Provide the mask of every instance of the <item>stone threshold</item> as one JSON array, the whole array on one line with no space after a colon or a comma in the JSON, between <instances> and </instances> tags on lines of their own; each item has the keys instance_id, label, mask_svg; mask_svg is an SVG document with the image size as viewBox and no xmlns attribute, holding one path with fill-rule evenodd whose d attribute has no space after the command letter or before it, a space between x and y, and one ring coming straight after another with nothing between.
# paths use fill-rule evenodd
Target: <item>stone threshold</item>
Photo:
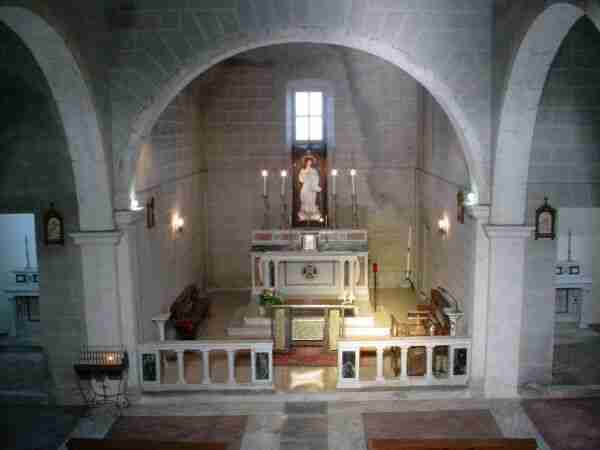
<instances>
[{"instance_id":1,"label":"stone threshold","mask_svg":"<svg viewBox=\"0 0 600 450\"><path fill-rule=\"evenodd\" d=\"M132 404L147 405L165 405L177 403L193 404L198 403L275 402L323 402L338 401L343 402L401 400L430 400L453 399L469 399L482 398L481 391L462 387L457 388L447 387L440 388L436 387L425 387L421 388L397 388L393 389L385 388L362 389L358 390L346 389L338 391L314 392L300 392L246 391L226 392L228 391L193 393L188 392L151 393L145 392L135 398L130 398Z\"/></svg>"}]
</instances>

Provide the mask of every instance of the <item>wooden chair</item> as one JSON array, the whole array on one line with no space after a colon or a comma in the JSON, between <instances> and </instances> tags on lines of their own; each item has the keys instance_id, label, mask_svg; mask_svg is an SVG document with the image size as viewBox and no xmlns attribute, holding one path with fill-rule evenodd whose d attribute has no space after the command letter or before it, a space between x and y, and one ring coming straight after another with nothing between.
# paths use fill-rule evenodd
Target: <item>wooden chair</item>
<instances>
[{"instance_id":1,"label":"wooden chair","mask_svg":"<svg viewBox=\"0 0 600 450\"><path fill-rule=\"evenodd\" d=\"M227 450L228 443L210 442L174 442L143 440L126 440L74 438L68 441L66 445L69 450Z\"/></svg>"},{"instance_id":2,"label":"wooden chair","mask_svg":"<svg viewBox=\"0 0 600 450\"><path fill-rule=\"evenodd\" d=\"M415 439L370 439L368 443L370 450L537 450L537 444L535 439L423 439L419 440Z\"/></svg>"}]
</instances>

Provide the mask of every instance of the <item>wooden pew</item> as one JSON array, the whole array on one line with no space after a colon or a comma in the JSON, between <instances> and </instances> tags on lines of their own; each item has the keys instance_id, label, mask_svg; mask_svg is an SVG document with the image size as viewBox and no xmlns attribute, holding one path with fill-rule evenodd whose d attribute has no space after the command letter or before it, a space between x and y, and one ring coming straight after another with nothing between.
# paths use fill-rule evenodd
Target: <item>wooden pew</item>
<instances>
[{"instance_id":1,"label":"wooden pew","mask_svg":"<svg viewBox=\"0 0 600 450\"><path fill-rule=\"evenodd\" d=\"M499 439L395 439L370 439L368 443L370 450L537 450L537 444L535 439L504 439Z\"/></svg>"},{"instance_id":2,"label":"wooden pew","mask_svg":"<svg viewBox=\"0 0 600 450\"><path fill-rule=\"evenodd\" d=\"M229 444L217 442L172 442L145 440L123 440L103 439L73 438L68 441L66 445L69 450L226 450Z\"/></svg>"}]
</instances>

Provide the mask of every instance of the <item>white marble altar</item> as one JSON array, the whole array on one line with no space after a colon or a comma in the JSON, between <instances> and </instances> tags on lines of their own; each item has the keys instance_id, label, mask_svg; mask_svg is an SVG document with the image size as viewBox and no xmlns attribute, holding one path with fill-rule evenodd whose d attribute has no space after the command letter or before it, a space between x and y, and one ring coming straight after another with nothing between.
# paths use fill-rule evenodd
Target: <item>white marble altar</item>
<instances>
[{"instance_id":1,"label":"white marble altar","mask_svg":"<svg viewBox=\"0 0 600 450\"><path fill-rule=\"evenodd\" d=\"M368 251L366 230L260 230L253 233L251 256L252 292L254 296L260 295L264 289L274 289L285 297L314 298L334 298L344 300L368 300L369 294ZM315 250L302 250L302 235L316 235L317 245Z\"/></svg>"}]
</instances>

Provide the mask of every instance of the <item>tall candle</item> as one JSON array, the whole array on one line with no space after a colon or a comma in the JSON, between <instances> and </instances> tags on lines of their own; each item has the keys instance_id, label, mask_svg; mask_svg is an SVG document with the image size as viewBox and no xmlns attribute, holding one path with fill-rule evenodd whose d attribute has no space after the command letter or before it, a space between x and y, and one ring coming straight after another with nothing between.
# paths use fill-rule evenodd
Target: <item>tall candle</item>
<instances>
[{"instance_id":1,"label":"tall candle","mask_svg":"<svg viewBox=\"0 0 600 450\"><path fill-rule=\"evenodd\" d=\"M336 195L336 181L338 173L337 169L333 169L331 173L332 177L332 194L335 195Z\"/></svg>"},{"instance_id":2,"label":"tall candle","mask_svg":"<svg viewBox=\"0 0 600 450\"><path fill-rule=\"evenodd\" d=\"M281 196L285 196L285 189L286 183L287 171L286 170L282 170L281 173Z\"/></svg>"},{"instance_id":3,"label":"tall candle","mask_svg":"<svg viewBox=\"0 0 600 450\"><path fill-rule=\"evenodd\" d=\"M356 195L356 185L355 181L356 171L355 169L351 169L350 174L351 176L352 192L353 195Z\"/></svg>"},{"instance_id":4,"label":"tall candle","mask_svg":"<svg viewBox=\"0 0 600 450\"><path fill-rule=\"evenodd\" d=\"M266 170L262 170L261 174L263 178L263 196L267 197L267 183L268 171Z\"/></svg>"},{"instance_id":5,"label":"tall candle","mask_svg":"<svg viewBox=\"0 0 600 450\"><path fill-rule=\"evenodd\" d=\"M412 240L412 226L409 225L408 234L408 246L409 250L411 248Z\"/></svg>"}]
</instances>

